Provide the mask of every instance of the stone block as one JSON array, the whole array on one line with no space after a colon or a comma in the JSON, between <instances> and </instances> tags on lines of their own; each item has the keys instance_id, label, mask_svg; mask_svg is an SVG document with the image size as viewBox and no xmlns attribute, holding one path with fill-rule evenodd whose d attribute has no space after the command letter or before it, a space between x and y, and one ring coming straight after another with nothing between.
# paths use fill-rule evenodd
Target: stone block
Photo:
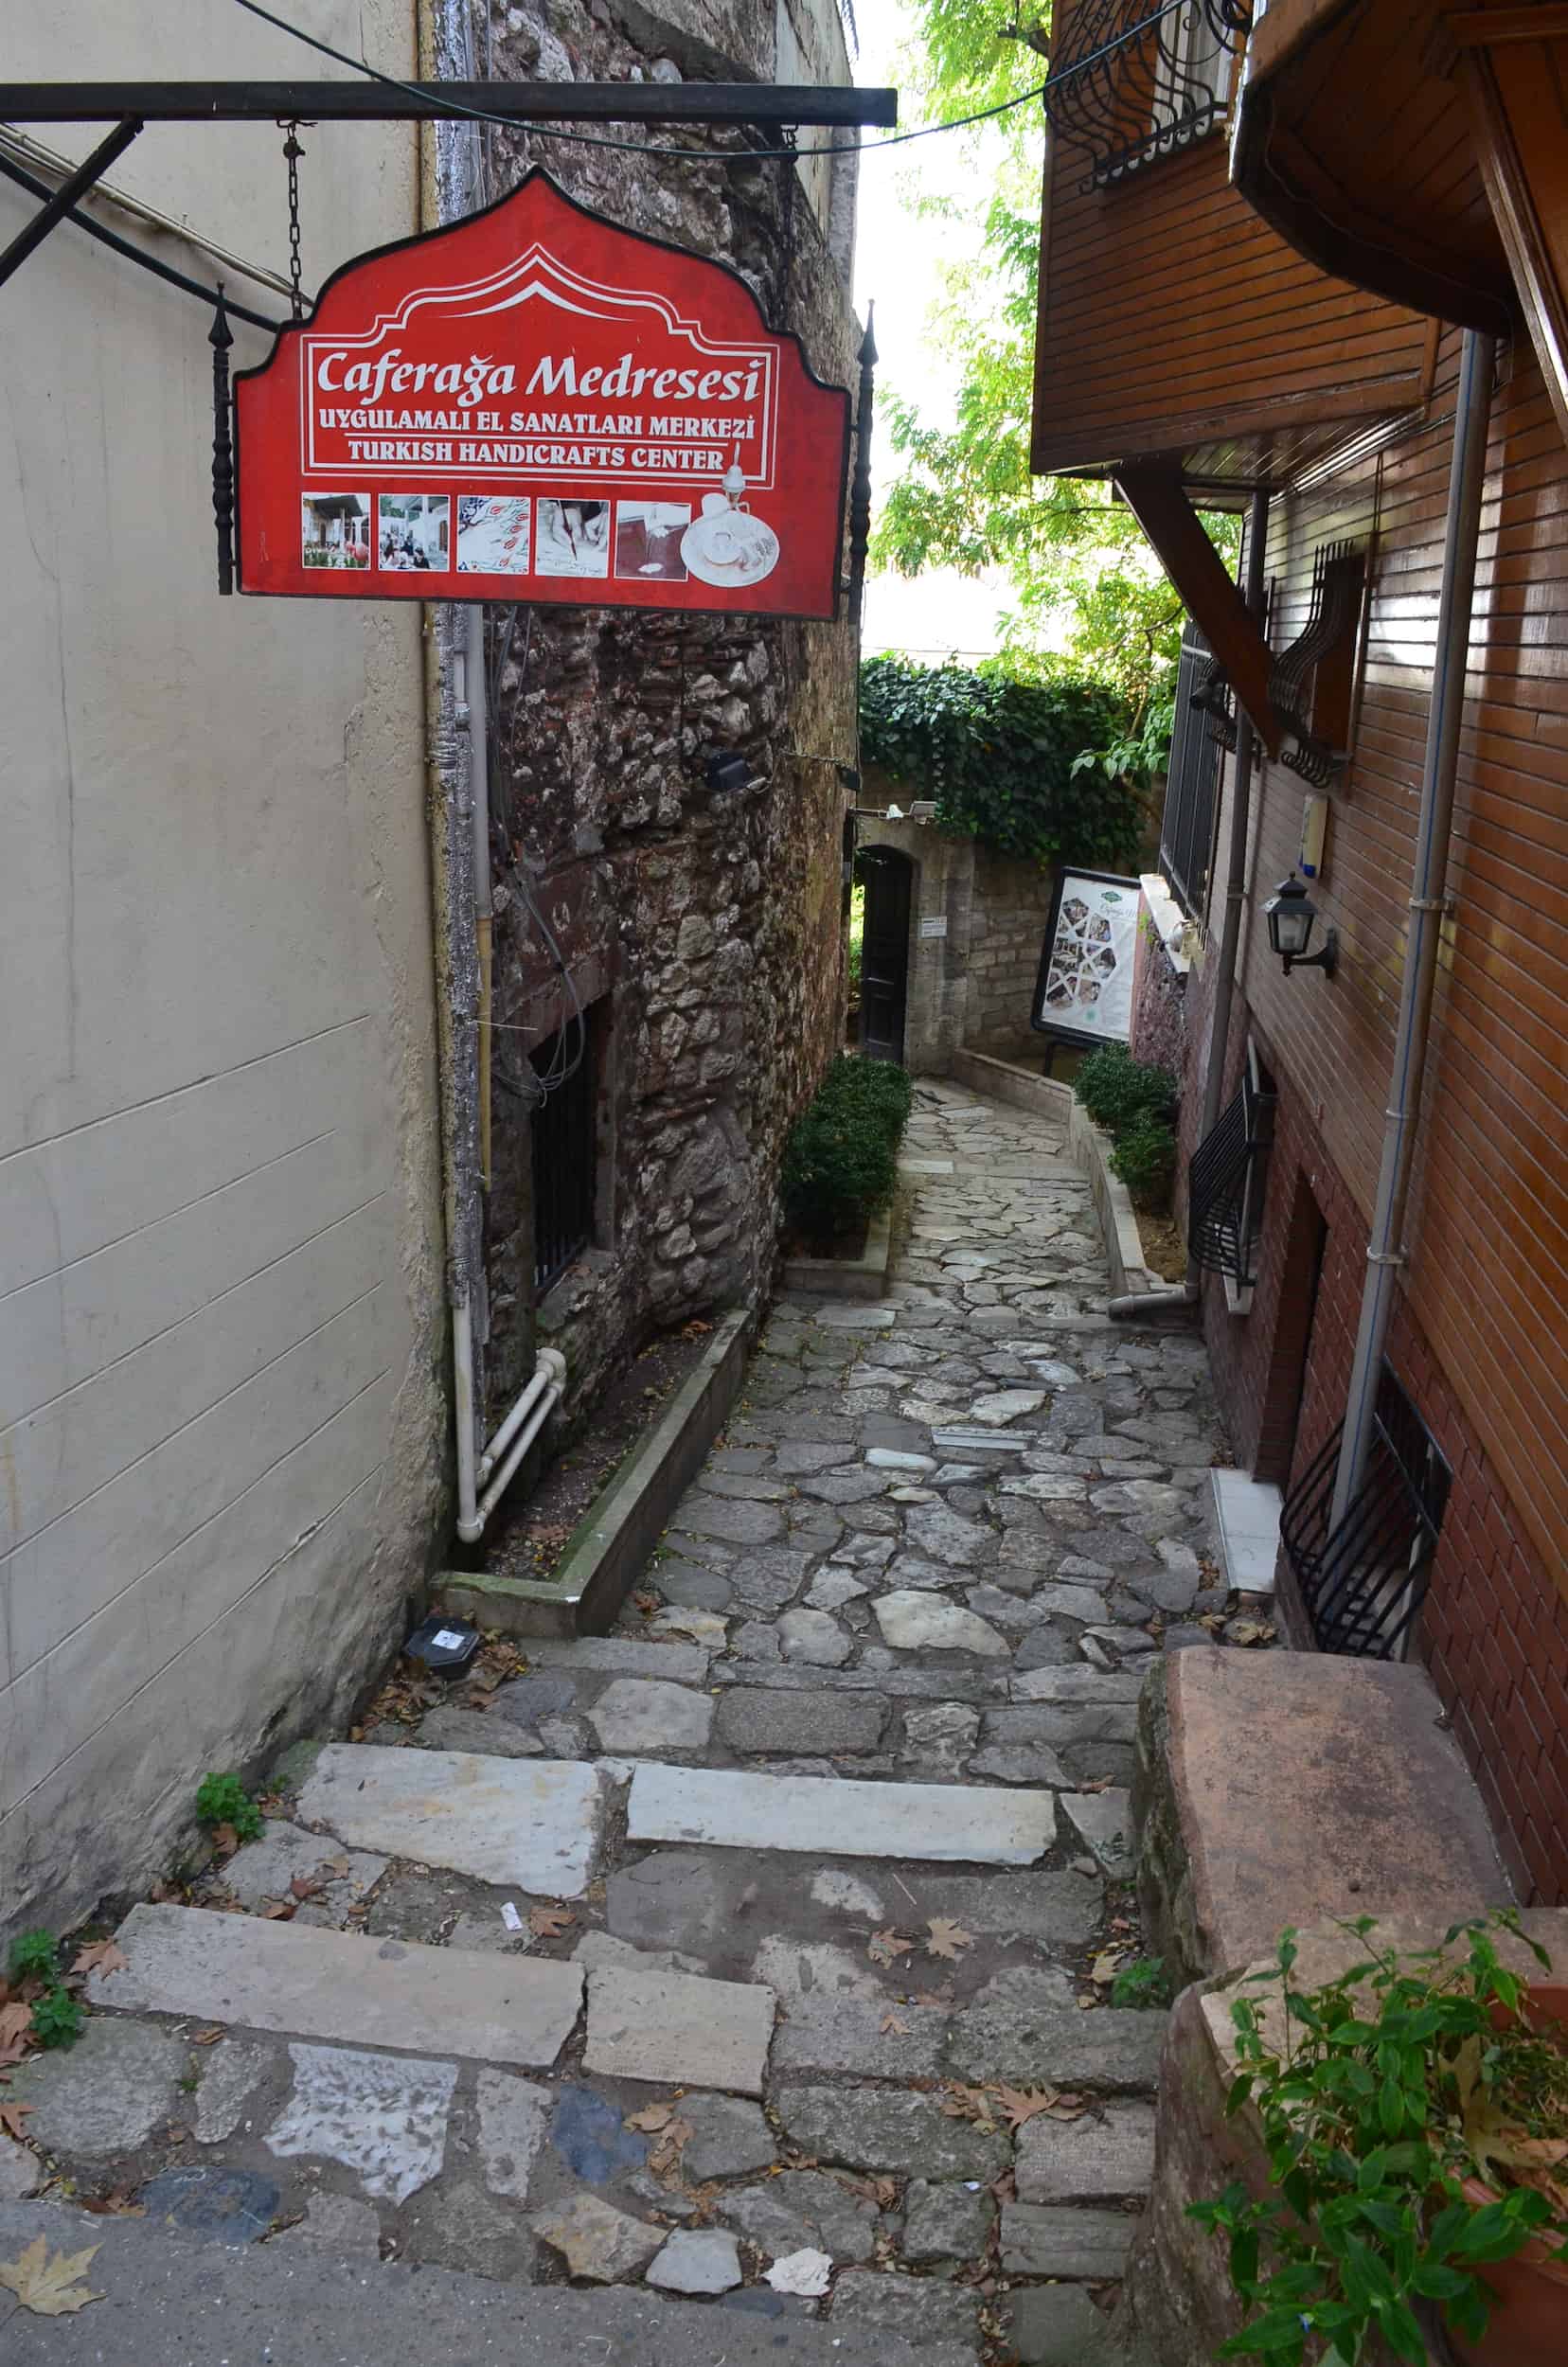
<instances>
[{"instance_id":1,"label":"stone block","mask_svg":"<svg viewBox=\"0 0 1568 2367\"><path fill-rule=\"evenodd\" d=\"M1155 2085L1166 2018L1161 2012L1099 2008L1089 2012L1013 2000L1002 2005L974 2006L953 2020L947 2049L948 2064L956 2076L973 2081L1051 2086L1108 2092L1149 2091Z\"/></svg>"},{"instance_id":2,"label":"stone block","mask_svg":"<svg viewBox=\"0 0 1568 2367\"><path fill-rule=\"evenodd\" d=\"M284 2157L306 2155L340 2162L356 2176L366 2194L399 2204L439 2175L444 2159L449 2115L458 2070L454 2062L295 2043L289 2050L294 2068L294 2085L287 2106L264 2139L271 2152Z\"/></svg>"},{"instance_id":3,"label":"stone block","mask_svg":"<svg viewBox=\"0 0 1568 2367\"><path fill-rule=\"evenodd\" d=\"M735 2237L720 2229L681 2230L670 2235L646 2272L646 2282L658 2289L691 2295L718 2295L741 2284L742 2274Z\"/></svg>"},{"instance_id":4,"label":"stone block","mask_svg":"<svg viewBox=\"0 0 1568 2367\"><path fill-rule=\"evenodd\" d=\"M1139 1890L1149 1930L1161 1952L1189 1979L1231 1969L1273 1950L1281 1930L1339 1915L1455 1921L1511 1896L1479 1791L1441 1717L1441 1704L1431 1679L1421 1667L1316 1654L1222 1650L1205 1643L1165 1657L1143 1698L1132 1806L1139 1840Z\"/></svg>"},{"instance_id":5,"label":"stone block","mask_svg":"<svg viewBox=\"0 0 1568 2367\"><path fill-rule=\"evenodd\" d=\"M954 1605L936 1593L899 1589L878 1597L872 1607L884 1642L891 1647L902 1650L952 1650L1006 1659L1011 1650L1002 1634L973 1612Z\"/></svg>"},{"instance_id":6,"label":"stone block","mask_svg":"<svg viewBox=\"0 0 1568 2367\"><path fill-rule=\"evenodd\" d=\"M609 2284L635 2276L660 2250L666 2239L666 2230L646 2225L592 2195L580 2192L564 2203L535 2214L531 2223L537 2234L564 2259L570 2276L590 2282Z\"/></svg>"},{"instance_id":7,"label":"stone block","mask_svg":"<svg viewBox=\"0 0 1568 2367\"><path fill-rule=\"evenodd\" d=\"M526 2202L532 2167L545 2142L556 2099L552 2091L519 2077L486 2067L479 2072L476 2095L480 2156L486 2184L490 2191L518 2202Z\"/></svg>"},{"instance_id":8,"label":"stone block","mask_svg":"<svg viewBox=\"0 0 1568 2367\"><path fill-rule=\"evenodd\" d=\"M611 1753L650 1753L664 1751L700 1751L707 1745L715 1706L710 1696L684 1686L651 1679L614 1679L586 1714L603 1750Z\"/></svg>"},{"instance_id":9,"label":"stone block","mask_svg":"<svg viewBox=\"0 0 1568 2367\"><path fill-rule=\"evenodd\" d=\"M1031 1864L1047 1851L1055 1833L1054 1806L1049 1793L994 1792L964 1787L842 1782L826 1795L822 1782L811 1779L644 1765L633 1777L629 1812L629 1839L708 1843L724 1848L777 1850L836 1856L912 1858L932 1861Z\"/></svg>"},{"instance_id":10,"label":"stone block","mask_svg":"<svg viewBox=\"0 0 1568 2367\"><path fill-rule=\"evenodd\" d=\"M920 2346L940 2343L977 2344L979 2337L979 2301L971 2292L933 2280L856 2269L842 2273L834 2286L829 2323L848 2334L860 2328L893 2335Z\"/></svg>"},{"instance_id":11,"label":"stone block","mask_svg":"<svg viewBox=\"0 0 1568 2367\"><path fill-rule=\"evenodd\" d=\"M134 2151L186 2102L176 2083L188 2070L188 2048L167 2030L135 2020L90 2017L74 2046L29 2056L9 2071L5 2100L30 2108L27 2126L30 2141L51 2153L98 2158ZM240 1919L223 1916L212 1920L232 1923Z\"/></svg>"},{"instance_id":12,"label":"stone block","mask_svg":"<svg viewBox=\"0 0 1568 2367\"><path fill-rule=\"evenodd\" d=\"M864 2262L873 2255L878 2227L876 2204L852 2193L837 2180L821 2171L787 2171L757 2184L730 2190L718 2198L719 2215L770 2258L781 2258L800 2250L819 2250L835 2261Z\"/></svg>"},{"instance_id":13,"label":"stone block","mask_svg":"<svg viewBox=\"0 0 1568 2367\"><path fill-rule=\"evenodd\" d=\"M592 1769L575 1762L540 1760L510 1763L467 1753L390 1750L334 1744L324 1751L298 1804L301 1820L322 1825L349 1844L445 1866L494 1884L513 1884L542 1896L579 1897L587 1889L599 1825L601 1793Z\"/></svg>"},{"instance_id":14,"label":"stone block","mask_svg":"<svg viewBox=\"0 0 1568 2367\"><path fill-rule=\"evenodd\" d=\"M976 2258L985 2252L997 2207L992 2198L983 2186L974 2191L965 2182L935 2182L921 2179L912 2180L904 2198L905 2220L901 2247L904 2259L917 2265Z\"/></svg>"},{"instance_id":15,"label":"stone block","mask_svg":"<svg viewBox=\"0 0 1568 2367\"><path fill-rule=\"evenodd\" d=\"M681 2152L685 2178L698 2183L716 2179L738 2177L769 2167L775 2158L775 2140L758 2106L728 2095L697 2093L681 2098L680 2116L690 2124L693 2132Z\"/></svg>"},{"instance_id":16,"label":"stone block","mask_svg":"<svg viewBox=\"0 0 1568 2367\"><path fill-rule=\"evenodd\" d=\"M1014 2203L1003 2206L1001 2233L1003 2270L1009 2275L1095 2280L1114 2280L1122 2274L1137 2222L1131 2214L1083 2208L1060 2208Z\"/></svg>"},{"instance_id":17,"label":"stone block","mask_svg":"<svg viewBox=\"0 0 1568 2367\"><path fill-rule=\"evenodd\" d=\"M1002 2133L947 2116L936 2093L819 2086L778 2090L774 2106L790 2138L810 2155L851 2168L950 2180L995 2178L1007 2163L1011 2146Z\"/></svg>"},{"instance_id":18,"label":"stone block","mask_svg":"<svg viewBox=\"0 0 1568 2367\"><path fill-rule=\"evenodd\" d=\"M1041 2114L1025 2124L1017 2136L1017 2199L1029 2203L1093 2202L1147 2193L1151 2180L1155 2133L1153 2107L1130 2101L1107 2106L1102 2113L1062 2123Z\"/></svg>"},{"instance_id":19,"label":"stone block","mask_svg":"<svg viewBox=\"0 0 1568 2367\"><path fill-rule=\"evenodd\" d=\"M1114 2367L1119 2356L1109 2321L1082 2287L1068 2283L1013 2290L1008 2305L1011 2348L1023 2367Z\"/></svg>"},{"instance_id":20,"label":"stone block","mask_svg":"<svg viewBox=\"0 0 1568 2367\"><path fill-rule=\"evenodd\" d=\"M774 2042L774 2072L815 2072L893 2079L935 2075L938 2070L949 2020L945 2009L901 2003L890 2007L886 2000L811 1992L790 1998Z\"/></svg>"},{"instance_id":21,"label":"stone block","mask_svg":"<svg viewBox=\"0 0 1568 2367\"><path fill-rule=\"evenodd\" d=\"M606 2075L669 2085L693 2083L759 2096L776 2007L775 1993L766 1987L651 1970L606 1967L589 1975L586 2069Z\"/></svg>"}]
</instances>

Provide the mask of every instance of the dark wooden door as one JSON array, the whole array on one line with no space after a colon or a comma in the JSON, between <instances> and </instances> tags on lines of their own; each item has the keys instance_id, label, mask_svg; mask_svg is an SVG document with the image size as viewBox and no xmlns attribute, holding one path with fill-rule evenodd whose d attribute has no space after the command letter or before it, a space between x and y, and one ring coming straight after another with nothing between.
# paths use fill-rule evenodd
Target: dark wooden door
<instances>
[{"instance_id":1,"label":"dark wooden door","mask_svg":"<svg viewBox=\"0 0 1568 2367\"><path fill-rule=\"evenodd\" d=\"M900 1062L903 1059L912 874L909 859L892 850L863 848L859 862L865 886L862 959L861 1048L865 1057Z\"/></svg>"}]
</instances>

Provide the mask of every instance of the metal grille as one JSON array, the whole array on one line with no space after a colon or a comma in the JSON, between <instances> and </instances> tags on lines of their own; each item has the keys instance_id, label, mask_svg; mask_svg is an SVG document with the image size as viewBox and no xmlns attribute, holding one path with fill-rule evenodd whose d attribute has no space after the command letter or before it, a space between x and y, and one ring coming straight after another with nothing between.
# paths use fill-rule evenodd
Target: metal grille
<instances>
[{"instance_id":1,"label":"metal grille","mask_svg":"<svg viewBox=\"0 0 1568 2367\"><path fill-rule=\"evenodd\" d=\"M1188 1248L1193 1259L1205 1269L1226 1274L1242 1290L1254 1284L1253 1255L1260 1228L1268 1153L1276 1096L1265 1084L1251 1048L1240 1090L1191 1158L1188 1178Z\"/></svg>"},{"instance_id":2,"label":"metal grille","mask_svg":"<svg viewBox=\"0 0 1568 2367\"><path fill-rule=\"evenodd\" d=\"M1431 1567L1452 1482L1449 1467L1402 1388L1385 1364L1380 1378L1373 1442L1362 1486L1337 1530L1328 1529L1344 1425L1337 1426L1286 1501L1281 1512L1280 1536L1320 1650L1343 1655L1389 1660L1399 1656L1427 1592Z\"/></svg>"},{"instance_id":3,"label":"metal grille","mask_svg":"<svg viewBox=\"0 0 1568 2367\"><path fill-rule=\"evenodd\" d=\"M572 1025L570 1045L558 1034L531 1051L530 1063L540 1077L567 1066L568 1073L531 1112L531 1143L536 1296L542 1296L592 1238L596 1176L594 1065L589 1045L582 1045L574 1068L568 1066L571 1056L579 1050L578 1030Z\"/></svg>"},{"instance_id":4,"label":"metal grille","mask_svg":"<svg viewBox=\"0 0 1568 2367\"><path fill-rule=\"evenodd\" d=\"M1214 663L1207 643L1195 624L1189 622L1184 633L1179 662L1172 739L1161 828L1160 866L1189 917L1199 917L1203 909L1212 863L1221 747L1211 726L1209 710L1198 703L1208 695Z\"/></svg>"},{"instance_id":5,"label":"metal grille","mask_svg":"<svg viewBox=\"0 0 1568 2367\"><path fill-rule=\"evenodd\" d=\"M1253 13L1248 0L1082 0L1075 9L1067 44L1054 55L1043 99L1052 128L1060 138L1093 151L1088 187L1104 187L1143 163L1183 148L1210 132L1224 116L1232 57L1243 47Z\"/></svg>"}]
</instances>

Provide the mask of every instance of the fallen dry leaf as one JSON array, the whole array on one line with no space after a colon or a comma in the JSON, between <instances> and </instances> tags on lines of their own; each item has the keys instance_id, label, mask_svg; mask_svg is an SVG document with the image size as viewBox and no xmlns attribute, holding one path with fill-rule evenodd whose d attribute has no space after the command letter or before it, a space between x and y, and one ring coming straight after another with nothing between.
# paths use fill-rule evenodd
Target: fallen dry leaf
<instances>
[{"instance_id":1,"label":"fallen dry leaf","mask_svg":"<svg viewBox=\"0 0 1568 2367\"><path fill-rule=\"evenodd\" d=\"M321 1895L326 1886L323 1880L312 1875L296 1875L291 1878L290 1892L294 1899L301 1902Z\"/></svg>"},{"instance_id":2,"label":"fallen dry leaf","mask_svg":"<svg viewBox=\"0 0 1568 2367\"><path fill-rule=\"evenodd\" d=\"M18 2001L0 2008L0 2066L19 2061L31 2046L31 2006L25 2002Z\"/></svg>"},{"instance_id":3,"label":"fallen dry leaf","mask_svg":"<svg viewBox=\"0 0 1568 2367\"><path fill-rule=\"evenodd\" d=\"M527 1918L528 1929L535 1937L549 1939L559 1937L576 1922L575 1912L563 1906L539 1905L530 1910Z\"/></svg>"},{"instance_id":4,"label":"fallen dry leaf","mask_svg":"<svg viewBox=\"0 0 1568 2367\"><path fill-rule=\"evenodd\" d=\"M932 2007L941 2007L953 2003L955 1993L952 1981L934 1990L914 1991L911 2002L918 2005Z\"/></svg>"},{"instance_id":5,"label":"fallen dry leaf","mask_svg":"<svg viewBox=\"0 0 1568 2367\"><path fill-rule=\"evenodd\" d=\"M1057 2100L1057 2091L1049 2089L1024 2091L1003 2084L998 2087L997 2093L1010 2126L1016 2129L1037 2115L1049 2109Z\"/></svg>"},{"instance_id":6,"label":"fallen dry leaf","mask_svg":"<svg viewBox=\"0 0 1568 2367\"><path fill-rule=\"evenodd\" d=\"M880 2025L880 2032L884 2035L909 2035L909 2025L901 2020L891 2011L884 2016Z\"/></svg>"},{"instance_id":7,"label":"fallen dry leaf","mask_svg":"<svg viewBox=\"0 0 1568 2367\"><path fill-rule=\"evenodd\" d=\"M1108 1985L1114 1979L1123 1960L1123 1950L1106 1950L1096 1955L1091 1966L1089 1977L1097 1985Z\"/></svg>"},{"instance_id":8,"label":"fallen dry leaf","mask_svg":"<svg viewBox=\"0 0 1568 2367\"><path fill-rule=\"evenodd\" d=\"M347 1878L350 1870L350 1861L347 1855L333 1859L323 1860L317 1869L318 1875L333 1879Z\"/></svg>"},{"instance_id":9,"label":"fallen dry leaf","mask_svg":"<svg viewBox=\"0 0 1568 2367\"><path fill-rule=\"evenodd\" d=\"M974 2121L990 2127L993 2117L990 2100L984 2088L969 2087L953 2083L940 2107L945 2116Z\"/></svg>"},{"instance_id":10,"label":"fallen dry leaf","mask_svg":"<svg viewBox=\"0 0 1568 2367\"><path fill-rule=\"evenodd\" d=\"M126 1967L128 1961L113 1940L108 1939L88 1944L80 1949L71 1967L72 1975L97 1972L105 1975Z\"/></svg>"},{"instance_id":11,"label":"fallen dry leaf","mask_svg":"<svg viewBox=\"0 0 1568 2367\"><path fill-rule=\"evenodd\" d=\"M693 2125L681 2117L670 2121L659 2136L649 2156L649 2167L657 2176L664 2177L678 2169L684 2146L695 2132Z\"/></svg>"},{"instance_id":12,"label":"fallen dry leaf","mask_svg":"<svg viewBox=\"0 0 1568 2367\"><path fill-rule=\"evenodd\" d=\"M144 2208L134 2200L134 2190L127 2188L117 2188L102 2198L82 2199L80 2207L94 2216L145 2216Z\"/></svg>"},{"instance_id":13,"label":"fallen dry leaf","mask_svg":"<svg viewBox=\"0 0 1568 2367\"><path fill-rule=\"evenodd\" d=\"M901 1956L911 1951L916 1944L914 1940L900 1936L896 1931L889 1929L874 1933L867 1946L867 1954L870 1961L880 1966L890 1967Z\"/></svg>"},{"instance_id":14,"label":"fallen dry leaf","mask_svg":"<svg viewBox=\"0 0 1568 2367\"><path fill-rule=\"evenodd\" d=\"M973 1936L951 1917L935 1916L928 1920L929 1936L925 1951L928 1956L953 1959L974 1945Z\"/></svg>"},{"instance_id":15,"label":"fallen dry leaf","mask_svg":"<svg viewBox=\"0 0 1568 2367\"><path fill-rule=\"evenodd\" d=\"M99 2247L97 2243L76 2253L48 2255L46 2238L41 2234L12 2263L0 2262L0 2285L13 2293L24 2307L37 2315L55 2316L75 2312L103 2296L77 2285Z\"/></svg>"},{"instance_id":16,"label":"fallen dry leaf","mask_svg":"<svg viewBox=\"0 0 1568 2367\"><path fill-rule=\"evenodd\" d=\"M9 2099L0 2099L0 2129L12 2138L20 2140L26 2136L21 2123L24 2115L29 2114L35 2109L32 2106Z\"/></svg>"},{"instance_id":17,"label":"fallen dry leaf","mask_svg":"<svg viewBox=\"0 0 1568 2367\"><path fill-rule=\"evenodd\" d=\"M235 1854L241 1844L236 1827L228 1824L222 1824L214 1828L213 1838L215 1848L220 1858L225 1860Z\"/></svg>"},{"instance_id":18,"label":"fallen dry leaf","mask_svg":"<svg viewBox=\"0 0 1568 2367\"><path fill-rule=\"evenodd\" d=\"M644 2132L650 2133L665 2128L675 2114L676 2108L673 2103L653 2103L625 2119L623 2126Z\"/></svg>"},{"instance_id":19,"label":"fallen dry leaf","mask_svg":"<svg viewBox=\"0 0 1568 2367\"><path fill-rule=\"evenodd\" d=\"M273 1900L262 1907L260 1912L261 1919L279 1920L292 1919L295 1913L295 1905L294 1901Z\"/></svg>"},{"instance_id":20,"label":"fallen dry leaf","mask_svg":"<svg viewBox=\"0 0 1568 2367\"><path fill-rule=\"evenodd\" d=\"M211 2046L224 2036L223 2025L210 2025L190 2033L191 2044L204 2047Z\"/></svg>"}]
</instances>

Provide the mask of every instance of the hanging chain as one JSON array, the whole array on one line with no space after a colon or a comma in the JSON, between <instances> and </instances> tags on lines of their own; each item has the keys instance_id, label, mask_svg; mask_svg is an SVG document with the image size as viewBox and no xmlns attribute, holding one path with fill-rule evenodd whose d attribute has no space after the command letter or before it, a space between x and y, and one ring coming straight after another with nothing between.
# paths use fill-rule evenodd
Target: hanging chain
<instances>
[{"instance_id":1,"label":"hanging chain","mask_svg":"<svg viewBox=\"0 0 1568 2367\"><path fill-rule=\"evenodd\" d=\"M283 151L287 165L290 256L291 301L293 316L296 321L303 317L304 308L300 241L301 238L299 209L298 162L305 152L297 137L299 119L279 120L279 125L287 133Z\"/></svg>"}]
</instances>

